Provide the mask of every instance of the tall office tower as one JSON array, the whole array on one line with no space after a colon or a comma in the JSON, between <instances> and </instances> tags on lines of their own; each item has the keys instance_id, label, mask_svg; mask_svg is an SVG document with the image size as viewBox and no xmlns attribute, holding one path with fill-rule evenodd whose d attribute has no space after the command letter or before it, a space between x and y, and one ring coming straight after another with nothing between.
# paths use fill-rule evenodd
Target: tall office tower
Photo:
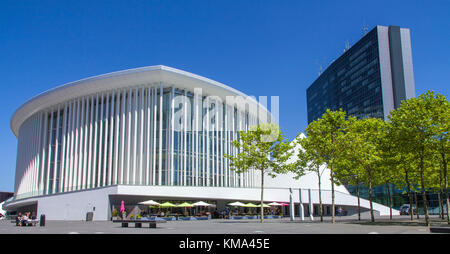
<instances>
[{"instance_id":1,"label":"tall office tower","mask_svg":"<svg viewBox=\"0 0 450 254\"><path fill-rule=\"evenodd\" d=\"M396 26L377 26L350 48L349 48L322 73L307 90L308 123L320 118L326 109L337 110L341 108L350 115L360 118L367 118L372 117L386 119L390 111L399 107L402 100L415 97L415 92L410 35L409 29Z\"/></svg>"}]
</instances>

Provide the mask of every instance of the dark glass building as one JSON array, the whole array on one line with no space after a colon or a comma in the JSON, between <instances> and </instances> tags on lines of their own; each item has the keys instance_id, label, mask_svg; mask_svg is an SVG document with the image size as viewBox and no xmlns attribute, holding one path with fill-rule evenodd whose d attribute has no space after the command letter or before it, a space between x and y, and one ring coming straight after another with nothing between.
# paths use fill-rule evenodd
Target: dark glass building
<instances>
[{"instance_id":1,"label":"dark glass building","mask_svg":"<svg viewBox=\"0 0 450 254\"><path fill-rule=\"evenodd\" d=\"M402 100L415 97L415 92L410 34L409 29L396 26L376 26L351 47L345 50L343 54L325 69L307 90L307 101L308 123L320 118L327 109L334 110L341 109L350 115L360 118L380 118L386 120L391 110L398 108ZM390 185L391 191L387 191L386 186L379 186L374 188L374 201L388 205L388 192L390 194L393 207L398 208L403 204L408 202L406 195L402 194L402 190L397 190ZM361 197L368 198L368 189L361 186ZM356 195L355 186L348 185L347 189L351 194Z\"/></svg>"},{"instance_id":2,"label":"dark glass building","mask_svg":"<svg viewBox=\"0 0 450 254\"><path fill-rule=\"evenodd\" d=\"M320 118L326 109L337 110L341 108L350 115L360 118L367 118L372 117L386 119L390 111L398 107L401 101L415 96L410 37L409 29L392 26L376 26L328 67L307 90L307 101L308 123Z\"/></svg>"}]
</instances>

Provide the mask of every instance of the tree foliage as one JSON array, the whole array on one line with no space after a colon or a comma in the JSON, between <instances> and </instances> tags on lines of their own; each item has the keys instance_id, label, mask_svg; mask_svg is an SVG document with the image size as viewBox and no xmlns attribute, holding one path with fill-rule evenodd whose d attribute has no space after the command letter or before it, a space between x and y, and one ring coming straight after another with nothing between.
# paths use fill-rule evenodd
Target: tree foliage
<instances>
[{"instance_id":1,"label":"tree foliage","mask_svg":"<svg viewBox=\"0 0 450 254\"><path fill-rule=\"evenodd\" d=\"M224 156L230 160L230 168L237 173L242 173L247 172L252 169L259 170L261 178L261 222L264 222L263 204L264 196L264 176L267 174L273 177L277 174L284 173L292 171L293 164L288 162L293 152L293 148L291 144L282 134L278 126L274 124L259 124L261 125L251 126L247 132L239 131L239 138L231 143L239 150L238 155L226 155Z\"/></svg>"}]
</instances>

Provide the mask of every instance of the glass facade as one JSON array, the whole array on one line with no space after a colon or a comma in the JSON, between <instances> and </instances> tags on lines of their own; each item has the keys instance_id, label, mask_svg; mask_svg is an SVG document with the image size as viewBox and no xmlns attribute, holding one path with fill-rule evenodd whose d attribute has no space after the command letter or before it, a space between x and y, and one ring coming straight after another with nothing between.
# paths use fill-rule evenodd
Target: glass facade
<instances>
[{"instance_id":1,"label":"glass facade","mask_svg":"<svg viewBox=\"0 0 450 254\"><path fill-rule=\"evenodd\" d=\"M367 34L359 41L329 66L307 90L307 99L308 123L320 118L326 109L337 110L341 108L350 115L360 118L384 118L381 85L380 65L377 28L375 28Z\"/></svg>"}]
</instances>

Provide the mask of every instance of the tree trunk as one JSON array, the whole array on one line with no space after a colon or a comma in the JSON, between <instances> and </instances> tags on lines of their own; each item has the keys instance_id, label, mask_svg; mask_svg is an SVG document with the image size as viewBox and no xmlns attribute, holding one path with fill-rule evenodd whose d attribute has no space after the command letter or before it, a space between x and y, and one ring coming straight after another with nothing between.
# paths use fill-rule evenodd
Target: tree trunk
<instances>
[{"instance_id":1,"label":"tree trunk","mask_svg":"<svg viewBox=\"0 0 450 254\"><path fill-rule=\"evenodd\" d=\"M263 202L264 198L263 200L264 190L264 169L261 169L261 199L260 206L261 204L260 211L261 218L260 222L263 223L264 223L264 211Z\"/></svg>"},{"instance_id":2,"label":"tree trunk","mask_svg":"<svg viewBox=\"0 0 450 254\"><path fill-rule=\"evenodd\" d=\"M390 210L390 220L392 220L392 201L391 203L392 199L391 201L390 187L388 183L386 183L387 190L388 194L387 192L388 196L387 194L388 198L388 202Z\"/></svg>"},{"instance_id":3,"label":"tree trunk","mask_svg":"<svg viewBox=\"0 0 450 254\"><path fill-rule=\"evenodd\" d=\"M414 195L415 199L416 211L416 216L418 220L420 218L419 213L418 200L417 196L417 192L415 190Z\"/></svg>"},{"instance_id":4,"label":"tree trunk","mask_svg":"<svg viewBox=\"0 0 450 254\"><path fill-rule=\"evenodd\" d=\"M334 155L332 150L330 158L331 160L330 171L330 175L332 194L332 224L336 223L335 222L335 200L334 183L334 171L333 173ZM334 145L334 137L335 136L331 135L331 145Z\"/></svg>"},{"instance_id":5,"label":"tree trunk","mask_svg":"<svg viewBox=\"0 0 450 254\"><path fill-rule=\"evenodd\" d=\"M411 189L408 177L408 172L409 171L405 170L405 181L407 185L408 194L409 198L410 210L410 220L413 221L414 212L412 208L413 207L413 203Z\"/></svg>"},{"instance_id":6,"label":"tree trunk","mask_svg":"<svg viewBox=\"0 0 450 254\"><path fill-rule=\"evenodd\" d=\"M359 181L357 181L356 191L357 191L358 207L358 221L362 220L361 219L361 215L360 202L360 198L359 185Z\"/></svg>"},{"instance_id":7,"label":"tree trunk","mask_svg":"<svg viewBox=\"0 0 450 254\"><path fill-rule=\"evenodd\" d=\"M420 167L420 171L421 185L423 200L423 204L425 215L425 221L428 228L430 227L429 215L428 212L427 201L424 183L424 164L423 160L424 154L424 147L422 147L421 158Z\"/></svg>"},{"instance_id":8,"label":"tree trunk","mask_svg":"<svg viewBox=\"0 0 450 254\"><path fill-rule=\"evenodd\" d=\"M321 188L321 181L320 170L320 166L317 171L318 180L319 190L319 202L320 218L321 222L323 222L323 209L322 205Z\"/></svg>"},{"instance_id":9,"label":"tree trunk","mask_svg":"<svg viewBox=\"0 0 450 254\"><path fill-rule=\"evenodd\" d=\"M444 213L443 204L442 194L443 192L443 167L440 167L440 186L438 195L439 203L439 211L440 217L443 221L445 217Z\"/></svg>"},{"instance_id":10,"label":"tree trunk","mask_svg":"<svg viewBox=\"0 0 450 254\"><path fill-rule=\"evenodd\" d=\"M331 179L332 195L332 224L336 223L335 222L335 200L334 185L333 170L333 166L331 165L330 173Z\"/></svg>"},{"instance_id":11,"label":"tree trunk","mask_svg":"<svg viewBox=\"0 0 450 254\"><path fill-rule=\"evenodd\" d=\"M450 220L449 218L450 214L449 210L450 211L449 205L450 205L449 199L448 184L447 164L447 162L445 157L445 153L442 153L441 155L443 159L443 165L444 183L444 188L446 199L446 205L447 219L447 223L450 224Z\"/></svg>"},{"instance_id":12,"label":"tree trunk","mask_svg":"<svg viewBox=\"0 0 450 254\"><path fill-rule=\"evenodd\" d=\"M369 196L370 206L370 210L371 222L375 222L373 211L372 194L372 186L371 177L369 173Z\"/></svg>"}]
</instances>

